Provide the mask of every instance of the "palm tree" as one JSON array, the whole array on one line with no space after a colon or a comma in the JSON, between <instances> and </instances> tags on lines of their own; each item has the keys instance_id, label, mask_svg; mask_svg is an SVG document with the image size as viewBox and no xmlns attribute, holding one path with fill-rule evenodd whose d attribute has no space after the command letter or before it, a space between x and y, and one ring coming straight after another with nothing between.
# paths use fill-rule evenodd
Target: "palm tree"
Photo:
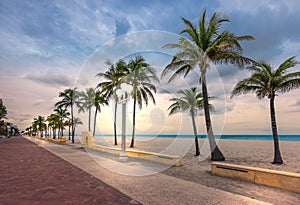
<instances>
[{"instance_id":1,"label":"palm tree","mask_svg":"<svg viewBox=\"0 0 300 205\"><path fill-rule=\"evenodd\" d=\"M93 136L95 136L95 131L96 125L97 115L98 111L101 112L101 107L99 106L106 104L104 105L108 105L108 103L103 94L99 91L98 90L95 94L93 101L93 106L95 107L94 122L93 132Z\"/></svg>"},{"instance_id":2,"label":"palm tree","mask_svg":"<svg viewBox=\"0 0 300 205\"><path fill-rule=\"evenodd\" d=\"M57 115L53 113L51 114L49 114L51 115L47 117L47 120L49 124L47 125L52 128L52 131L53 139L56 139L56 129L60 129L59 128L60 117Z\"/></svg>"},{"instance_id":3,"label":"palm tree","mask_svg":"<svg viewBox=\"0 0 300 205\"><path fill-rule=\"evenodd\" d=\"M36 136L38 131L38 127L37 122L35 119L32 123L31 127L32 126L33 137L34 136Z\"/></svg>"},{"instance_id":4,"label":"palm tree","mask_svg":"<svg viewBox=\"0 0 300 205\"><path fill-rule=\"evenodd\" d=\"M63 107L67 109L69 106L71 111L72 130L72 143L74 143L74 129L75 131L74 122L74 106L77 101L78 97L78 92L75 90L78 88L75 88L71 89L67 89L62 92L59 93L59 97L63 98L62 99L62 100L56 103L54 107L61 108Z\"/></svg>"},{"instance_id":5,"label":"palm tree","mask_svg":"<svg viewBox=\"0 0 300 205\"><path fill-rule=\"evenodd\" d=\"M116 64L117 65L113 65L109 60L105 63L110 66L110 69L104 73L98 73L96 76L104 78L107 81L101 82L97 85L97 88L101 88L103 92L104 92L107 99L111 99L111 98L115 101L114 118L114 144L117 145L117 131L116 124L117 104L117 97L115 92L119 86L122 79L128 72L127 69L126 64L123 60L119 60Z\"/></svg>"},{"instance_id":6,"label":"palm tree","mask_svg":"<svg viewBox=\"0 0 300 205\"><path fill-rule=\"evenodd\" d=\"M63 108L65 109L61 108L58 108L54 109L55 113L59 118L58 125L59 123L60 135L63 136L64 124L64 119L69 118L67 117L71 114L66 110L68 109Z\"/></svg>"},{"instance_id":7,"label":"palm tree","mask_svg":"<svg viewBox=\"0 0 300 205\"><path fill-rule=\"evenodd\" d=\"M80 119L80 118L75 117L73 120L73 125L74 129L72 131L72 143L75 143L73 142L74 138L75 137L73 137L75 132L75 128L78 126L76 125L83 124L81 120Z\"/></svg>"},{"instance_id":8,"label":"palm tree","mask_svg":"<svg viewBox=\"0 0 300 205\"><path fill-rule=\"evenodd\" d=\"M6 107L3 103L3 101L4 100L0 99L0 120L4 118L5 119L6 119L7 111Z\"/></svg>"},{"instance_id":9,"label":"palm tree","mask_svg":"<svg viewBox=\"0 0 300 205\"><path fill-rule=\"evenodd\" d=\"M79 102L81 102L81 106L78 107L80 107L79 112L87 110L88 112L88 131L91 132L91 125L90 127L91 121L91 109L93 105L93 100L95 97L95 90L92 88L87 88L85 92L80 92L79 95Z\"/></svg>"},{"instance_id":10,"label":"palm tree","mask_svg":"<svg viewBox=\"0 0 300 205\"><path fill-rule=\"evenodd\" d=\"M159 78L157 76L155 69L151 68L150 66L145 60L142 56L136 56L134 59L130 60L127 66L128 68L129 74L125 77L125 81L132 85L133 89L133 94L132 92L134 102L133 109L133 123L132 138L130 146L132 149L134 146L135 129L136 115L136 104L138 103L140 110L142 107L142 105L144 101L147 107L149 99L150 97L153 102L155 105L155 99L152 92L153 90L156 94L156 89L155 85L152 84L152 80L153 81L159 82Z\"/></svg>"},{"instance_id":11,"label":"palm tree","mask_svg":"<svg viewBox=\"0 0 300 205\"><path fill-rule=\"evenodd\" d=\"M64 124L64 125L68 127L68 136L69 136L68 140L71 140L71 131L72 123L71 119L69 119L65 121Z\"/></svg>"},{"instance_id":12,"label":"palm tree","mask_svg":"<svg viewBox=\"0 0 300 205\"><path fill-rule=\"evenodd\" d=\"M164 76L171 71L175 73L170 77L169 82L181 75L187 76L191 70L198 66L200 70L201 74L199 81L201 82L203 96L206 127L210 145L211 153L211 161L224 161L225 157L224 156L218 147L215 140L210 114L206 76L207 69L211 68L209 64L210 60L216 63L232 63L237 64L242 67L246 63L254 62L250 59L242 56L242 48L239 42L241 40L253 39L253 36L238 36L228 31L219 32L220 28L223 22L228 22L230 19L223 18L215 12L208 21L206 17L206 13L205 9L199 21L199 28L198 28L185 18L181 18L187 27L181 31L181 34L186 34L190 37L190 41L182 37L179 38L179 42L176 44L166 44L163 48L168 48L177 49L178 51L174 56L172 60L162 72L162 76Z\"/></svg>"},{"instance_id":13,"label":"palm tree","mask_svg":"<svg viewBox=\"0 0 300 205\"><path fill-rule=\"evenodd\" d=\"M196 91L196 87L194 87L190 89L179 90L177 93L181 95L179 98L173 98L169 100L174 102L172 103L168 109L169 111L170 109L169 115L172 115L178 112L181 112L188 111L191 117L192 121L194 135L196 152L196 156L200 156L200 151L199 147L197 130L196 126L195 117L198 110L203 109L203 97L202 93L197 93ZM213 106L209 107L212 108L212 107Z\"/></svg>"},{"instance_id":14,"label":"palm tree","mask_svg":"<svg viewBox=\"0 0 300 205\"><path fill-rule=\"evenodd\" d=\"M252 66L246 69L253 73L250 77L243 80L237 83L232 92L231 97L242 94L245 94L251 92L255 92L258 99L262 99L266 97L270 98L270 110L271 124L273 136L274 144L274 157L273 164L282 164L283 162L280 151L279 145L277 128L275 112L275 104L274 106L275 97L278 96L278 93L285 93L300 87L300 71L290 73L288 69L295 67L299 63L294 56L286 60L275 69L269 64L262 62L257 66Z\"/></svg>"},{"instance_id":15,"label":"palm tree","mask_svg":"<svg viewBox=\"0 0 300 205\"><path fill-rule=\"evenodd\" d=\"M32 128L33 130L32 126L28 126L30 127L26 128L26 131L28 131L28 135L31 136L32 136Z\"/></svg>"},{"instance_id":16,"label":"palm tree","mask_svg":"<svg viewBox=\"0 0 300 205\"><path fill-rule=\"evenodd\" d=\"M41 116L36 117L38 118L34 118L34 120L33 124L35 125L37 132L39 132L43 131L45 127L45 123L43 122L45 122L45 118ZM41 132L41 137L43 137L43 135Z\"/></svg>"}]
</instances>

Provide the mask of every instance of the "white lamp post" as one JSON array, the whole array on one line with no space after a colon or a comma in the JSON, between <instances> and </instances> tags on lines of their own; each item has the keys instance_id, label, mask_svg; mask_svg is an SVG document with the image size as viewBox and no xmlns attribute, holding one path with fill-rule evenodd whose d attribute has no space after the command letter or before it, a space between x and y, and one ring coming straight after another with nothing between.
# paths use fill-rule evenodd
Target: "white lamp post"
<instances>
[{"instance_id":1,"label":"white lamp post","mask_svg":"<svg viewBox=\"0 0 300 205\"><path fill-rule=\"evenodd\" d=\"M131 85L124 83L123 82L120 86L120 88L116 90L116 92L118 103L121 103L122 105L122 148L120 156L120 160L125 161L127 161L126 148L126 105L127 103L130 99L132 89L133 89Z\"/></svg>"}]
</instances>

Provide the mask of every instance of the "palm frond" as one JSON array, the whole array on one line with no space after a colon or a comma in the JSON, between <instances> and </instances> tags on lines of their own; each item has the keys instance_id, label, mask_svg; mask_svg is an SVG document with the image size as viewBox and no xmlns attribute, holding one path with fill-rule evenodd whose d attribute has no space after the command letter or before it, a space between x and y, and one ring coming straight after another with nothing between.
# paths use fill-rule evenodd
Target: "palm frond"
<instances>
[{"instance_id":1,"label":"palm frond","mask_svg":"<svg viewBox=\"0 0 300 205\"><path fill-rule=\"evenodd\" d=\"M200 39L195 25L194 25L188 20L182 17L183 18L181 18L187 27L187 28L181 31L180 34L185 33L186 33L190 36L194 43L195 42L198 46L199 42L199 38Z\"/></svg>"},{"instance_id":2,"label":"palm frond","mask_svg":"<svg viewBox=\"0 0 300 205\"><path fill-rule=\"evenodd\" d=\"M275 73L276 76L281 75L285 73L287 69L294 67L298 64L300 63L295 59L297 57L293 56L291 57L286 60L280 65L279 66Z\"/></svg>"}]
</instances>

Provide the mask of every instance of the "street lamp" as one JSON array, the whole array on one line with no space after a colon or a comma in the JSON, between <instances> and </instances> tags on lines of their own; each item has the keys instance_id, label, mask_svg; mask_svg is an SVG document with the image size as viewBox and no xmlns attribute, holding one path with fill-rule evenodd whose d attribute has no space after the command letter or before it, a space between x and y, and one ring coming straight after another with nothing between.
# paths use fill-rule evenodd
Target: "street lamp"
<instances>
[{"instance_id":1,"label":"street lamp","mask_svg":"<svg viewBox=\"0 0 300 205\"><path fill-rule=\"evenodd\" d=\"M120 86L120 88L116 90L117 100L117 102L122 104L122 146L121 146L122 148L120 156L120 160L124 161L125 162L127 161L126 148L126 105L129 100L130 100L131 92L133 88L132 86L126 83L122 83Z\"/></svg>"}]
</instances>

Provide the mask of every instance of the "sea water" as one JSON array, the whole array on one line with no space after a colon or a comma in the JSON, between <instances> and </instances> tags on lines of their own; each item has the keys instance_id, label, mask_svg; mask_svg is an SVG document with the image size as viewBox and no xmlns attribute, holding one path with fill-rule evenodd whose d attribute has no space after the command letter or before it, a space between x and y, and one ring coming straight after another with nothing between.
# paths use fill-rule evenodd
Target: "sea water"
<instances>
[{"instance_id":1,"label":"sea water","mask_svg":"<svg viewBox=\"0 0 300 205\"><path fill-rule=\"evenodd\" d=\"M215 138L219 139L238 140L273 140L273 135L215 135ZM166 134L161 134L157 135L149 134L138 134L140 135L135 135L136 138L194 138L194 135L186 135ZM300 141L300 134L298 135L279 135L279 140L284 141ZM106 137L112 137L115 135L111 134L105 134L99 135L101 134L96 134L97 137L103 136ZM203 138L207 138L207 135L198 135L198 136L199 139ZM127 137L131 137L131 135L127 135ZM117 136L120 137L120 135Z\"/></svg>"}]
</instances>

